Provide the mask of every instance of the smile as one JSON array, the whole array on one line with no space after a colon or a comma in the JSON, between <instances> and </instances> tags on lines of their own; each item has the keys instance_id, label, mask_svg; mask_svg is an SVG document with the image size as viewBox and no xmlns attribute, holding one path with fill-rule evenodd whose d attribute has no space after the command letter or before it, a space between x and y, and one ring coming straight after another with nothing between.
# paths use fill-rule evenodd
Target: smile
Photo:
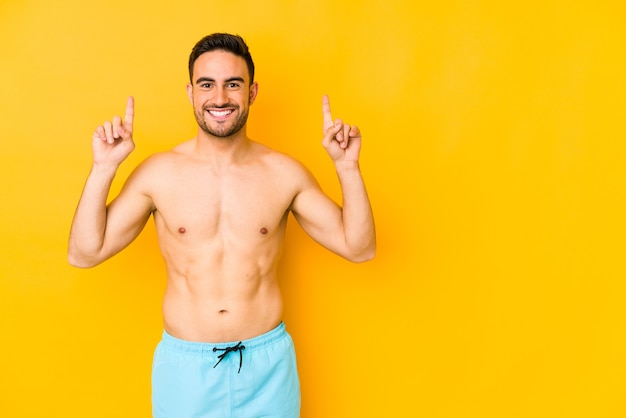
<instances>
[{"instance_id":1,"label":"smile","mask_svg":"<svg viewBox=\"0 0 626 418\"><path fill-rule=\"evenodd\" d=\"M207 111L213 116L218 118L222 118L227 116L234 112L232 111L234 110L211 110Z\"/></svg>"}]
</instances>

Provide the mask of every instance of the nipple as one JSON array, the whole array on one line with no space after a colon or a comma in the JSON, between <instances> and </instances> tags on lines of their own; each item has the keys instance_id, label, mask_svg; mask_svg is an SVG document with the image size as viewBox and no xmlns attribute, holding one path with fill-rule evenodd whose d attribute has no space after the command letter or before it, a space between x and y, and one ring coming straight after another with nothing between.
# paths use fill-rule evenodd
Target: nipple
<instances>
[{"instance_id":1,"label":"nipple","mask_svg":"<svg viewBox=\"0 0 626 418\"><path fill-rule=\"evenodd\" d=\"M268 229L264 227L263 226L260 230L260 233L264 235L268 233Z\"/></svg>"},{"instance_id":2,"label":"nipple","mask_svg":"<svg viewBox=\"0 0 626 418\"><path fill-rule=\"evenodd\" d=\"M183 227L180 227L178 230L178 231L180 234L184 234L186 231L187 230Z\"/></svg>"}]
</instances>

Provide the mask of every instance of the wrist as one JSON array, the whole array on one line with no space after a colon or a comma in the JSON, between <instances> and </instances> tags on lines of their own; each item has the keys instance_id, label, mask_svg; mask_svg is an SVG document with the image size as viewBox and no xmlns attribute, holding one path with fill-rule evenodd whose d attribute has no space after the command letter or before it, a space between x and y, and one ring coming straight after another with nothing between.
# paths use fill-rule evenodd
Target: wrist
<instances>
[{"instance_id":1,"label":"wrist","mask_svg":"<svg viewBox=\"0 0 626 418\"><path fill-rule=\"evenodd\" d=\"M119 166L120 165L108 163L103 163L93 162L91 170L92 174L106 176L114 176L116 173Z\"/></svg>"},{"instance_id":2,"label":"wrist","mask_svg":"<svg viewBox=\"0 0 626 418\"><path fill-rule=\"evenodd\" d=\"M335 167L337 171L360 171L359 161L335 161Z\"/></svg>"}]
</instances>

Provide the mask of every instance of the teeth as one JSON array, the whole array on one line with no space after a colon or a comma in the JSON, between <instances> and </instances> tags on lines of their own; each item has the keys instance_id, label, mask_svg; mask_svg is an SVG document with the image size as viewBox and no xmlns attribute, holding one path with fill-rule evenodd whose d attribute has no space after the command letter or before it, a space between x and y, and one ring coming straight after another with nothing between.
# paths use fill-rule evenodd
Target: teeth
<instances>
[{"instance_id":1,"label":"teeth","mask_svg":"<svg viewBox=\"0 0 626 418\"><path fill-rule=\"evenodd\" d=\"M233 112L231 110L227 110L219 111L213 110L208 112L210 113L210 114L217 117L223 117Z\"/></svg>"}]
</instances>

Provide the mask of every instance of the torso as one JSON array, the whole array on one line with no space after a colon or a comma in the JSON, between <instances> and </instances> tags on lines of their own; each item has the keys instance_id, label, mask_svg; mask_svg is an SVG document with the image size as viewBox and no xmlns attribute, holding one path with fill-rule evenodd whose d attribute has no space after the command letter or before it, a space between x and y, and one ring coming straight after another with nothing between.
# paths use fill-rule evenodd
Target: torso
<instances>
[{"instance_id":1,"label":"torso","mask_svg":"<svg viewBox=\"0 0 626 418\"><path fill-rule=\"evenodd\" d=\"M150 177L148 191L154 204L154 217L161 250L166 263L168 280L163 302L164 325L167 332L176 337L192 341L226 342L251 338L274 328L282 319L282 299L277 280L277 265L281 253L290 205L298 189L298 180L302 171L299 164L290 158L256 143L252 143L250 157L219 171L190 151L190 144L186 143L174 151L160 154L149 160L145 173Z\"/></svg>"}]
</instances>

